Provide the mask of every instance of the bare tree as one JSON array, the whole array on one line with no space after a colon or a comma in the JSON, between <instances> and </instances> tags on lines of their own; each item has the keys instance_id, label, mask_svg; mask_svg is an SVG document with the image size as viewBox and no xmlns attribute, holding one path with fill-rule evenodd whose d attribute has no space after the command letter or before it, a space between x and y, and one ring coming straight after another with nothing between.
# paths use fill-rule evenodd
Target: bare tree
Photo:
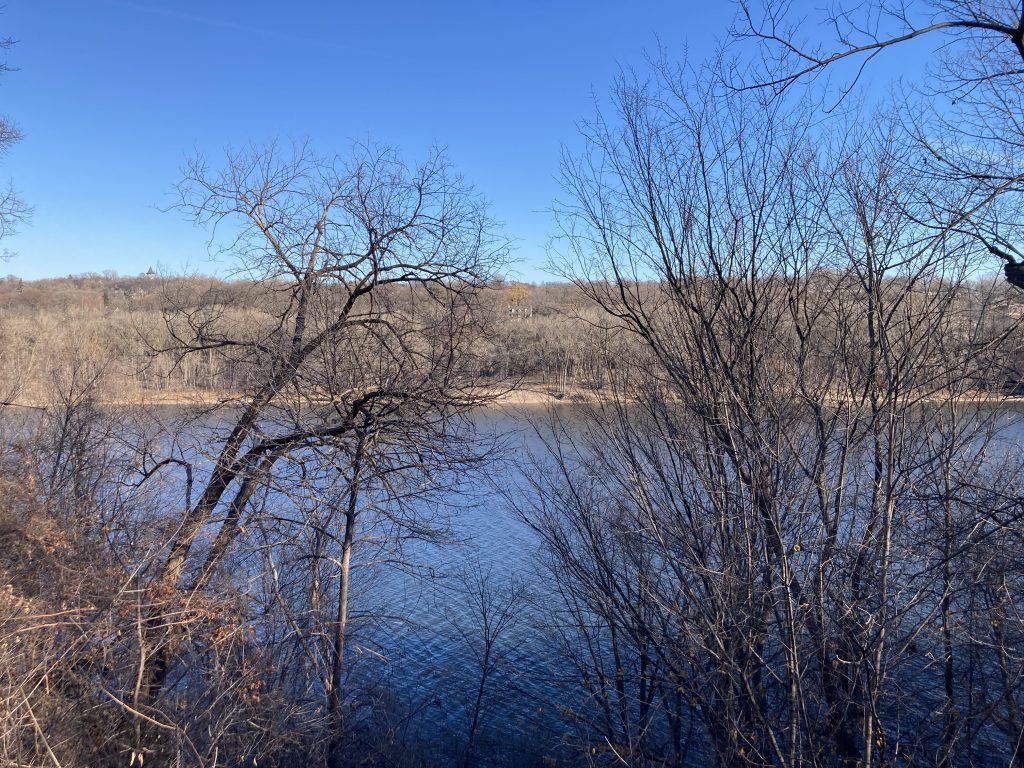
<instances>
[{"instance_id":1,"label":"bare tree","mask_svg":"<svg viewBox=\"0 0 1024 768\"><path fill-rule=\"evenodd\" d=\"M1019 249L1015 222L1019 217L1019 194L1024 175L1019 153L1022 137L1019 115L1024 104L1024 5L983 0L896 2L874 0L864 3L832 3L817 18L829 32L825 40L807 34L809 28L789 4L741 2L734 36L760 44L763 66L747 69L739 86L764 88L778 94L821 73L837 71L839 99L852 91L865 69L895 46L907 50L917 38L934 44L931 50L915 47L926 60L926 75L911 84L912 94L900 97L904 125L924 150L920 161L937 177L971 192L968 200L960 200L964 228L978 238L992 254L1003 260L1006 281L1019 288L1024 287L1024 256Z\"/></svg>"},{"instance_id":2,"label":"bare tree","mask_svg":"<svg viewBox=\"0 0 1024 768\"><path fill-rule=\"evenodd\" d=\"M504 244L494 236L482 203L435 152L419 167L407 167L392 150L361 148L353 161L316 155L307 147L266 146L229 154L227 165L218 172L196 159L181 188L181 208L228 240L225 249L239 259L239 268L262 295L260 312L244 317L217 292L167 294L166 323L172 343L161 350L183 361L211 350L233 357L246 372L246 387L229 406L229 428L214 441L208 467L195 468L202 480L175 526L161 562L151 569L151 607L143 635L143 706L153 706L165 685L186 623L178 618L214 583L235 543L258 521L260 490L274 483L275 473L324 455L355 456L348 482L353 503L361 490L359 446L371 435L428 472L468 424L462 416L494 396L478 385L479 367L473 344L486 329L478 298L503 258ZM340 595L335 637L336 670L343 656L346 599ZM346 505L346 529L354 518L354 508Z\"/></svg>"},{"instance_id":3,"label":"bare tree","mask_svg":"<svg viewBox=\"0 0 1024 768\"><path fill-rule=\"evenodd\" d=\"M888 765L941 748L964 755L955 737L924 729L912 692L934 701L938 666L921 662L945 654L932 629L954 587L938 585L951 551L979 555L963 523L986 528L993 514L1007 514L993 494L1011 480L1021 458L1013 452L994 462L985 459L999 416L971 399L973 383L991 375L992 357L1012 337L1012 329L989 336L984 316L994 305L965 301L973 290L968 277L985 252L963 228L962 209L920 161L919 149L887 120L831 138L808 130L808 115L762 91L735 92L714 79L694 87L683 71L664 66L648 84L623 81L615 94L619 120L596 119L588 128L589 153L566 159L565 178L571 201L562 209L567 251L564 272L639 344L616 376L611 402L585 409L582 437L562 428L550 450L551 472L535 472L538 504L523 513L545 541L554 578L566 606L567 634L594 704L589 746L606 761L682 764L688 756L722 765ZM1000 690L1020 685L1016 667L988 654L977 670L1012 669ZM1015 755L1016 723L1006 720L1000 754ZM930 561L919 554L922 540L934 546Z\"/></svg>"}]
</instances>

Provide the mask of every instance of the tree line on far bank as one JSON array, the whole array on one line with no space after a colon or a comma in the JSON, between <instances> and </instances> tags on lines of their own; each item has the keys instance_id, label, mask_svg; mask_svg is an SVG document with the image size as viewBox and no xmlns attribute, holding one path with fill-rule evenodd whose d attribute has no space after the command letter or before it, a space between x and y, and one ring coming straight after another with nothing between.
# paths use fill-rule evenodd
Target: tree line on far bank
<instances>
[{"instance_id":1,"label":"tree line on far bank","mask_svg":"<svg viewBox=\"0 0 1024 768\"><path fill-rule=\"evenodd\" d=\"M87 273L79 276L26 282L12 276L0 281L0 336L3 340L4 371L0 385L7 402L42 403L53 376L72 359L93 369L104 400L115 403L191 396L226 397L246 389L252 370L239 356L209 349L202 355L180 356L173 351L173 314L200 310L204 303L215 305L254 329L273 321L273 304L283 286L244 280L165 276L132 278ZM635 339L623 334L580 287L571 281L532 284L496 279L480 295L489 315L490 331L477 340L480 379L495 387L515 386L561 399L600 397L614 379L616 366L627 345L636 347ZM1024 301L1015 289L998 279L978 279L955 286L964 326L983 321L988 339L996 339L1024 318ZM981 393L1015 393L1024 383L1024 356L1002 347L999 361L973 376L971 385ZM809 290L828 294L841 284L844 276L822 268ZM640 290L657 292L656 283L637 283Z\"/></svg>"}]
</instances>

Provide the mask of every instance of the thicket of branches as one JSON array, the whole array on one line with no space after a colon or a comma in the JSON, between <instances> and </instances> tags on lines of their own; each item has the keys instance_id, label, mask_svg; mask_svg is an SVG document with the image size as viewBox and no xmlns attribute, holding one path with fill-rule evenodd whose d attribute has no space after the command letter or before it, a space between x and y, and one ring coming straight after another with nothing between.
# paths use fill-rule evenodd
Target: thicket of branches
<instances>
[{"instance_id":1,"label":"thicket of branches","mask_svg":"<svg viewBox=\"0 0 1024 768\"><path fill-rule=\"evenodd\" d=\"M614 118L599 117L587 127L587 152L566 158L565 273L634 342L616 370L610 400L585 409L584 425L554 421L551 448L532 471L536 493L519 512L544 541L548 571L557 588L564 659L579 672L578 739L599 764L761 766L1018 765L1024 760L1021 481L1024 459L1014 434L1016 416L973 397L977 380L996 379L1020 344L1015 326L991 333L994 294L969 279L991 256L966 220L979 212L974 184L954 185L932 172L920 145L884 116L832 130L813 124L813 112L764 90L736 91L712 76L696 87L688 72L665 65L647 84L623 79L614 95Z\"/></svg>"},{"instance_id":2,"label":"thicket of branches","mask_svg":"<svg viewBox=\"0 0 1024 768\"><path fill-rule=\"evenodd\" d=\"M365 615L351 615L354 571L388 559L414 568L403 552L407 542L451 540L446 499L488 458L489 441L477 435L468 414L495 396L482 388L478 349L491 335L492 315L481 300L505 256L481 201L436 152L418 166L407 165L390 149L358 148L352 159L321 156L304 147L267 146L231 153L219 169L195 162L181 188L181 208L221 236L247 279L236 283L178 281L146 296L162 326L156 334L132 325L141 356L182 369L194 361L238 373L229 392L211 405L145 411L126 404L103 406L117 352L65 317L60 352L13 345L9 355L44 356L52 361L34 399L5 410L4 583L0 647L4 657L0 745L5 765L287 765L312 759L334 765L415 760L401 736L411 705L374 680L376 666L351 666L353 636L363 651L373 650ZM21 380L10 378L13 401ZM480 675L495 673L488 659Z\"/></svg>"}]
</instances>

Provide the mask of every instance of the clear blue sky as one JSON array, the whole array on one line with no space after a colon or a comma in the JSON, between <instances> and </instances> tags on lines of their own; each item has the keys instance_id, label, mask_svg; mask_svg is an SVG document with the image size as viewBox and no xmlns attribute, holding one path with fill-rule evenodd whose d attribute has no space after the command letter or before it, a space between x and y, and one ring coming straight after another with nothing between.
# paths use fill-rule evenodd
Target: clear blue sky
<instances>
[{"instance_id":1,"label":"clear blue sky","mask_svg":"<svg viewBox=\"0 0 1024 768\"><path fill-rule=\"evenodd\" d=\"M186 156L199 149L215 160L225 146L279 137L311 140L322 151L345 150L352 138L396 145L410 158L421 157L433 143L447 148L453 163L492 203L494 213L517 243L518 273L538 280L551 223L546 211L559 191L555 180L561 144L575 141L575 121L592 114L592 94L604 95L621 66L643 65L645 54L662 44L671 54L703 58L725 32L734 11L728 2L505 0L501 2L337 2L296 0L8 0L0 19L0 35L18 40L7 61L20 70L0 78L0 108L16 121L26 136L0 164L0 179L10 179L36 212L32 224L0 245L18 253L0 269L27 279L109 269L130 275L148 269L217 271L208 259L205 235L175 213L162 213Z\"/></svg>"},{"instance_id":2,"label":"clear blue sky","mask_svg":"<svg viewBox=\"0 0 1024 768\"><path fill-rule=\"evenodd\" d=\"M175 273L187 269L216 273L225 266L209 262L205 234L165 208L186 156L198 150L216 161L225 146L276 138L309 139L321 151L345 150L353 138L396 145L410 158L421 157L431 145L445 146L455 166L493 203L493 212L516 242L517 274L531 280L544 279L545 247L553 226L547 212L559 191L556 179L561 145L577 142L576 121L593 115L593 96L604 97L621 67L645 67L645 56L662 46L670 56L704 60L725 35L735 8L726 0L633 0L559 0L338 2L294 0L9 0L0 16L0 36L18 40L7 61L20 70L0 77L0 108L19 124L26 136L0 164L0 181L9 178L36 211L32 224L0 245L19 254L0 269L27 279L109 269L134 275L152 266Z\"/></svg>"}]
</instances>

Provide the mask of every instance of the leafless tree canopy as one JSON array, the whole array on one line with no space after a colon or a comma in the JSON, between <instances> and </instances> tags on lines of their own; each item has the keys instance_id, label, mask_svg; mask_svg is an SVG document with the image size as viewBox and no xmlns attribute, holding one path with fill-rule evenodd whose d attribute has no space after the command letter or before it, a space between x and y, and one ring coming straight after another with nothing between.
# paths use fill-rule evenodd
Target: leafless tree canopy
<instances>
[{"instance_id":1,"label":"leafless tree canopy","mask_svg":"<svg viewBox=\"0 0 1024 768\"><path fill-rule=\"evenodd\" d=\"M587 132L588 152L566 158L565 270L618 327L638 340L616 370L611 401L591 407L581 426L554 421L549 453L530 471L537 491L520 512L542 538L562 609L558 619L566 661L578 670L585 702L575 713L581 746L599 764L837 766L928 764L1020 764L1021 754L1020 568L1010 553L1019 548L1021 452L998 438L1003 412L972 400L973 380L1013 344L1012 331L993 337L984 332L991 303L963 304L967 276L985 253L938 201L945 193L920 161L921 149L885 120L832 135L810 130L813 110L792 110L762 91L737 92L713 80L702 89L668 67L646 84L624 79L614 95L615 118L598 117Z\"/></svg>"},{"instance_id":2,"label":"leafless tree canopy","mask_svg":"<svg viewBox=\"0 0 1024 768\"><path fill-rule=\"evenodd\" d=\"M16 231L18 226L26 222L30 216L31 210L14 191L13 185L9 183L4 187L0 189L0 240ZM22 134L11 117L0 113L0 156L6 155L14 144L22 138ZM7 39L0 39L0 75L11 71L5 57L10 48L14 45L14 41Z\"/></svg>"},{"instance_id":3,"label":"leafless tree canopy","mask_svg":"<svg viewBox=\"0 0 1024 768\"><path fill-rule=\"evenodd\" d=\"M779 95L798 83L835 70L840 97L853 92L865 69L883 62L895 46L924 60L926 74L910 83L910 93L901 96L901 121L925 151L921 159L936 177L969 193L959 210L964 218L964 229L974 233L992 254L1003 260L1007 280L1017 287L1024 287L1020 241L1016 223L1020 218L1019 198L1024 171L1021 161L1022 132L1020 118L1024 102L1024 8L1019 3L973 0L901 2L874 0L862 3L829 3L824 10L799 15L792 4L742 2L734 36L758 43L761 63L739 77L740 87L765 89ZM806 30L827 30L823 38Z\"/></svg>"},{"instance_id":4,"label":"leafless tree canopy","mask_svg":"<svg viewBox=\"0 0 1024 768\"><path fill-rule=\"evenodd\" d=\"M315 753L339 766L365 719L347 696L350 574L356 563L387 554L405 538L445 537L445 517L431 518L426 510L488 455L466 414L494 397L480 382L483 366L477 350L486 344L493 313L481 299L504 259L504 248L480 200L435 151L421 165L407 166L392 149L358 148L351 159L319 156L306 147L264 146L233 152L216 169L196 159L180 188L180 209L205 226L245 279L239 282L167 281L158 295L164 326L137 325L133 344L146 343L137 360L170 360L172 368L229 365L238 372L218 403L173 411L156 421L121 407L122 424L96 405L104 381L116 377L112 349L77 347L50 387L58 399L35 404L11 434L13 477L23 477L17 503L5 508L13 538L37 519L74 543L51 544L43 532L28 536L25 546L58 558L55 547L80 547L98 562L86 580L72 576L38 593L18 574L4 620L5 644L24 634L48 644L6 678L5 759L83 765L139 763L217 765L226 751L246 763ZM57 669L68 698L41 696L39 686L57 685ZM31 570L43 575L54 567L33 553ZM104 738L77 738L92 728Z\"/></svg>"}]
</instances>

